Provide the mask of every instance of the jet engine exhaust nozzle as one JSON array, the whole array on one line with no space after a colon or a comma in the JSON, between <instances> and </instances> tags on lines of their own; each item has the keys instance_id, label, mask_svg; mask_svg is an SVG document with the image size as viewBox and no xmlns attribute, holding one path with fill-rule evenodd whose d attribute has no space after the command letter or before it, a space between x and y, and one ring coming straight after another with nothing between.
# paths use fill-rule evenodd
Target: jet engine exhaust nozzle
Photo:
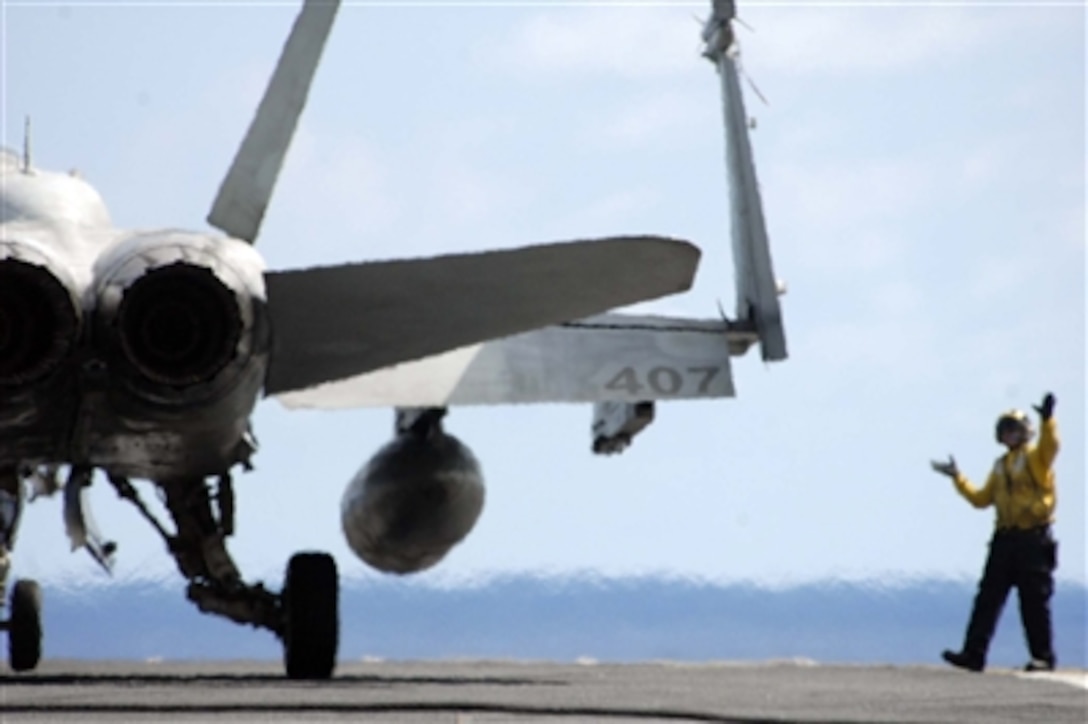
<instances>
[{"instance_id":1,"label":"jet engine exhaust nozzle","mask_svg":"<svg viewBox=\"0 0 1088 724\"><path fill-rule=\"evenodd\" d=\"M211 379L232 361L243 331L243 322L235 294L207 268L183 263L177 263L150 270L127 289L118 308L116 325L123 354L134 367L153 381L174 386L197 384Z\"/></svg>"},{"instance_id":2,"label":"jet engine exhaust nozzle","mask_svg":"<svg viewBox=\"0 0 1088 724\"><path fill-rule=\"evenodd\" d=\"M23 385L39 379L55 369L72 348L78 336L80 314L67 287L45 267L17 259L0 259L0 385Z\"/></svg>"}]
</instances>

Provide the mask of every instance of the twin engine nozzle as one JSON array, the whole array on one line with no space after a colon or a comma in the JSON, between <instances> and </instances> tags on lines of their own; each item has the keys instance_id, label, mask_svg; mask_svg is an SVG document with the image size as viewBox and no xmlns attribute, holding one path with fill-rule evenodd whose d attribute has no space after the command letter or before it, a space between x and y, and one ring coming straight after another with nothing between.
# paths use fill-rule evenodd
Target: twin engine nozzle
<instances>
[{"instance_id":1,"label":"twin engine nozzle","mask_svg":"<svg viewBox=\"0 0 1088 724\"><path fill-rule=\"evenodd\" d=\"M90 346L89 358L105 361L112 373L140 387L168 390L190 388L213 380L235 360L245 361L258 345L251 333L256 326L256 300L264 297L260 266L230 263L239 252L207 240L192 244L143 240L118 246L96 265L92 290L83 295L62 266L27 245L0 242L0 386L26 386L48 375L69 359L84 338ZM85 313L80 297L90 302ZM88 334L84 334L84 315L88 320Z\"/></svg>"},{"instance_id":2,"label":"twin engine nozzle","mask_svg":"<svg viewBox=\"0 0 1088 724\"><path fill-rule=\"evenodd\" d=\"M0 386L17 386L31 384L53 371L67 358L78 339L81 325L81 309L70 287L65 283L39 259L15 256L5 244L0 250Z\"/></svg>"},{"instance_id":3,"label":"twin engine nozzle","mask_svg":"<svg viewBox=\"0 0 1088 724\"><path fill-rule=\"evenodd\" d=\"M236 351L243 328L241 314L233 292L207 268L178 262L148 271L124 292L112 323L114 338L128 364L151 381L171 386L187 386L207 381L228 365Z\"/></svg>"}]
</instances>

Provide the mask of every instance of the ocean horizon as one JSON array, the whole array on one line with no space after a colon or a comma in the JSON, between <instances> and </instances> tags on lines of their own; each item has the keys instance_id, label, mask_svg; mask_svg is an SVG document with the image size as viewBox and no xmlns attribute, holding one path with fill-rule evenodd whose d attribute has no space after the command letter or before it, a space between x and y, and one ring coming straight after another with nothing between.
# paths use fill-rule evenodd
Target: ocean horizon
<instances>
[{"instance_id":1,"label":"ocean horizon","mask_svg":"<svg viewBox=\"0 0 1088 724\"><path fill-rule=\"evenodd\" d=\"M340 660L472 659L627 662L661 660L690 662L794 660L822 663L873 665L938 664L941 649L959 648L975 591L974 583L943 580L921 580L895 583L826 581L795 584L714 583L656 576L610 577L558 576L500 575L475 584L441 585L410 578L369 578L343 581L340 597ZM148 660L281 659L281 649L274 635L200 613L185 599L183 583L132 581L78 586L44 583L45 658ZM1088 586L1059 580L1052 606L1059 667L1086 668ZM990 667L1019 667L1028 660L1014 590L1006 605L989 656Z\"/></svg>"}]
</instances>

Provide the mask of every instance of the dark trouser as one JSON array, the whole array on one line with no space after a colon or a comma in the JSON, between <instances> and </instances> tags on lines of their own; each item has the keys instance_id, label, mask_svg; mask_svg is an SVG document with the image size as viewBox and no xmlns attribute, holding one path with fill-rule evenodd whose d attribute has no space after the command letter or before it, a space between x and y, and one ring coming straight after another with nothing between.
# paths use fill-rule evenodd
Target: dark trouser
<instances>
[{"instance_id":1,"label":"dark trouser","mask_svg":"<svg viewBox=\"0 0 1088 724\"><path fill-rule=\"evenodd\" d=\"M1053 573L1057 564L1057 544L1052 537L1048 525L1028 530L997 530L993 536L983 576L980 582L965 639L963 652L985 664L987 651L1009 591L1014 586L1018 589L1021 619L1032 658L1054 663L1050 608L1049 604L1054 590Z\"/></svg>"}]
</instances>

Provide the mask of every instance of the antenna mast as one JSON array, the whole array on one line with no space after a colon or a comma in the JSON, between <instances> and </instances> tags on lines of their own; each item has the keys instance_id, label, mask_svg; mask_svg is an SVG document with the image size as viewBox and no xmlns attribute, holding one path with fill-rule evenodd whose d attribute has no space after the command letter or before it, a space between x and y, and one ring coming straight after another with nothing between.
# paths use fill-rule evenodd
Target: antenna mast
<instances>
[{"instance_id":1,"label":"antenna mast","mask_svg":"<svg viewBox=\"0 0 1088 724\"><path fill-rule=\"evenodd\" d=\"M31 166L31 120L28 114L25 119L24 130L23 163L22 171L29 174Z\"/></svg>"}]
</instances>

